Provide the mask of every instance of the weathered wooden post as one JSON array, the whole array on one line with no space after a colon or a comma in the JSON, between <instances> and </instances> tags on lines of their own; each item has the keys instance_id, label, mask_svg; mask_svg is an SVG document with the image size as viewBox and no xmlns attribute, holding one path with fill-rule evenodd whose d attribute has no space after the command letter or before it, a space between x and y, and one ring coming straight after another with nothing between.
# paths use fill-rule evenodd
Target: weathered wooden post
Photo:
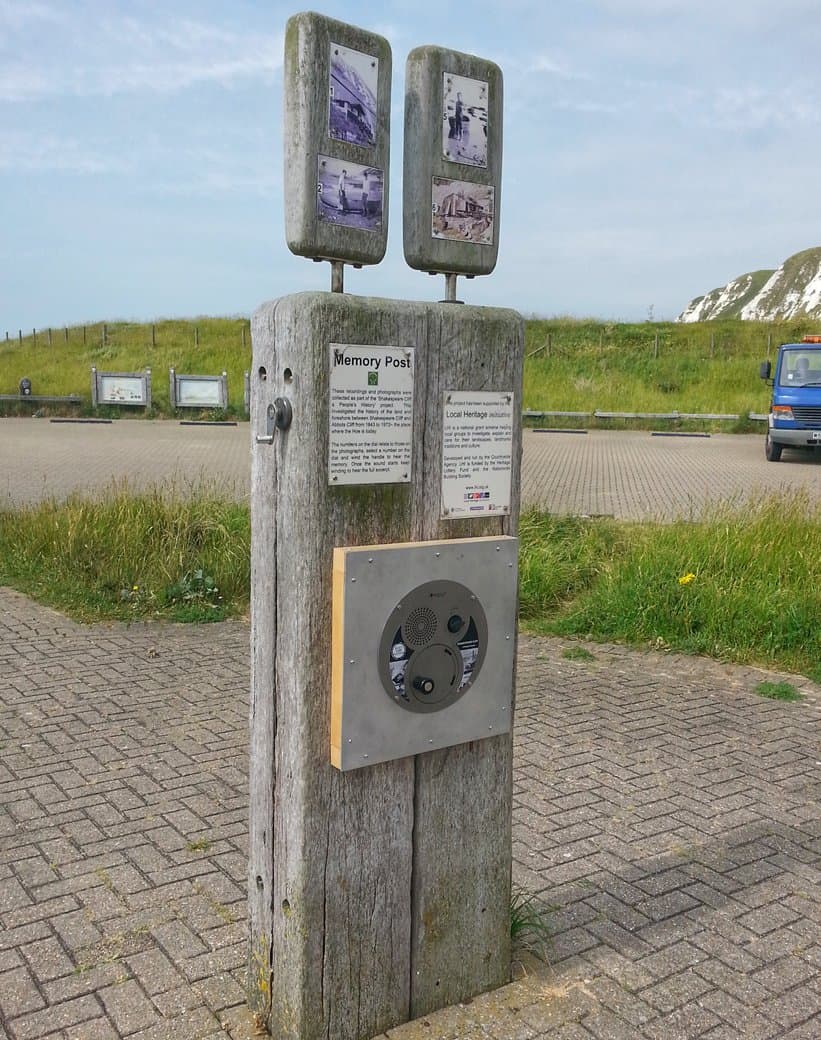
<instances>
[{"instance_id":1,"label":"weathered wooden post","mask_svg":"<svg viewBox=\"0 0 821 1040\"><path fill-rule=\"evenodd\" d=\"M508 981L512 771L511 743L518 500L523 322L509 310L352 297L338 292L291 295L259 308L252 320L252 629L249 1003L275 1036L295 1040L365 1040L397 1024ZM289 20L285 47L287 239L293 253L331 261L336 286L341 287L343 264L379 263L386 248L391 58L388 42L373 34L311 13ZM501 72L489 62L439 48L423 48L409 56L405 136L405 253L413 267L446 275L446 295L455 299L456 276L490 273L498 250L502 93Z\"/></svg>"}]
</instances>

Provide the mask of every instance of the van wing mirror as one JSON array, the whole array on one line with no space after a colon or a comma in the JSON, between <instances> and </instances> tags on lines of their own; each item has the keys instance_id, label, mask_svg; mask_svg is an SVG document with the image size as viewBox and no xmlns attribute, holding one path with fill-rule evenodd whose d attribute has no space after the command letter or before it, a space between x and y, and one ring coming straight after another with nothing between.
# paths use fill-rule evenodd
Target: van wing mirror
<instances>
[{"instance_id":1,"label":"van wing mirror","mask_svg":"<svg viewBox=\"0 0 821 1040\"><path fill-rule=\"evenodd\" d=\"M769 380L771 377L772 367L771 363L768 359L760 364L759 373L761 380Z\"/></svg>"}]
</instances>

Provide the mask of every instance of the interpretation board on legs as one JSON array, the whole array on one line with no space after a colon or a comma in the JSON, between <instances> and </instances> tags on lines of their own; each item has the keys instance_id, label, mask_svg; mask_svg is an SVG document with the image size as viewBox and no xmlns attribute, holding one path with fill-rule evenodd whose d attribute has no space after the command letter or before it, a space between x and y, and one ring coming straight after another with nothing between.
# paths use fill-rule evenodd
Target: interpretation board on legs
<instances>
[{"instance_id":1,"label":"interpretation board on legs","mask_svg":"<svg viewBox=\"0 0 821 1040\"><path fill-rule=\"evenodd\" d=\"M249 1000L275 1035L296 1040L364 1040L415 1016L505 983L509 978L511 733L343 772L331 765L331 655L333 558L335 548L515 534L519 492L520 430L516 425L511 444L509 511L453 520L442 518L443 417L447 392L509 393L519 414L524 323L513 311L304 293L264 306L254 315L251 426L254 439L267 435L269 410L286 398L294 411L290 427L253 446L252 470L251 912ZM413 351L411 441L385 436L384 461L374 465L372 483L346 484L331 480L332 445L360 464L354 440L331 432L332 386L340 390L339 405L350 388L334 382L332 345L379 348L398 359ZM390 384L383 415L401 415L409 388L400 372ZM394 466L409 447L410 478Z\"/></svg>"},{"instance_id":2,"label":"interpretation board on legs","mask_svg":"<svg viewBox=\"0 0 821 1040\"><path fill-rule=\"evenodd\" d=\"M387 240L388 212L391 51L388 41L379 35L311 12L295 15L287 22L283 79L285 108L284 129L284 192L286 240L292 253L313 258L334 259L357 264L376 264L384 257Z\"/></svg>"}]
</instances>

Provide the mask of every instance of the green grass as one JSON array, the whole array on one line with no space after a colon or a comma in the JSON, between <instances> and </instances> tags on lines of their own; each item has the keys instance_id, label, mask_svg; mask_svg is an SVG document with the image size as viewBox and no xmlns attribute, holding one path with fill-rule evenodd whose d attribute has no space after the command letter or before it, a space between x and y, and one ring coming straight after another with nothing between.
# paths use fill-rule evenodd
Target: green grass
<instances>
[{"instance_id":1,"label":"green grass","mask_svg":"<svg viewBox=\"0 0 821 1040\"><path fill-rule=\"evenodd\" d=\"M796 688L791 683L784 681L777 682L767 681L762 681L756 686L755 691L761 696L770 699L792 702L801 700L802 696Z\"/></svg>"},{"instance_id":2,"label":"green grass","mask_svg":"<svg viewBox=\"0 0 821 1040\"><path fill-rule=\"evenodd\" d=\"M686 325L671 323L622 323L557 318L527 320L523 408L536 411L594 411L730 413L743 415L768 410L768 390L758 377L758 363L782 341L799 339L806 332L819 332L819 323L805 319L777 324L732 320ZM135 371L152 368L153 416L169 416L168 368L172 366L182 373L219 375L224 369L228 373L230 416L243 418L243 372L251 368L251 345L247 319L201 318L156 321L153 346L151 324L109 322L103 344L103 323L85 326L71 328L53 330L51 347L45 330L19 339L0 340L0 393L16 393L20 378L30 377L34 394L55 395L80 394L88 403L82 411L90 412L90 370ZM3 405L4 413L30 414L31 406ZM141 410L108 408L103 415L142 414ZM713 429L733 429L726 423L712 424ZM614 426L617 421L601 420L600 425ZM48 414L61 410L56 406L46 406ZM659 340L658 356L654 356L656 334ZM738 429L750 428L745 420Z\"/></svg>"},{"instance_id":3,"label":"green grass","mask_svg":"<svg viewBox=\"0 0 821 1040\"><path fill-rule=\"evenodd\" d=\"M799 495L766 498L720 509L700 523L646 524L552 516L534 511L525 512L520 523L520 615L523 626L533 632L670 649L767 666L821 678L821 508ZM218 490L166 487L138 494L115 487L99 500L73 499L0 512L0 584L10 585L81 620L164 618L183 621L206 621L247 614L250 594L250 527L248 506L226 500ZM581 646L564 651L567 659L588 660L594 655Z\"/></svg>"},{"instance_id":4,"label":"green grass","mask_svg":"<svg viewBox=\"0 0 821 1040\"><path fill-rule=\"evenodd\" d=\"M660 323L615 324L562 318L550 320L531 320L527 322L523 401L525 411L610 411L664 413L675 412L739 414L768 411L769 391L758 375L758 363L767 357L769 338L771 355L781 342L798 339L806 333L817 331L819 322L805 319L775 324L732 320L690 324ZM729 423L709 424L715 429L731 430ZM658 356L654 356L656 334L659 341ZM613 426L615 421L603 420L598 424ZM751 428L745 420L737 428Z\"/></svg>"},{"instance_id":5,"label":"green grass","mask_svg":"<svg viewBox=\"0 0 821 1040\"><path fill-rule=\"evenodd\" d=\"M540 905L535 898L520 888L514 885L511 892L510 913L510 934L514 954L525 952L529 953L545 963L549 963L548 953L552 938L547 916L553 908Z\"/></svg>"},{"instance_id":6,"label":"green grass","mask_svg":"<svg viewBox=\"0 0 821 1040\"><path fill-rule=\"evenodd\" d=\"M595 655L583 647L570 647L563 650L561 655L563 659L574 660L589 662L595 660Z\"/></svg>"},{"instance_id":7,"label":"green grass","mask_svg":"<svg viewBox=\"0 0 821 1040\"><path fill-rule=\"evenodd\" d=\"M248 509L204 488L193 496L184 495L181 489L169 487L138 495L116 487L100 501L74 498L65 503L48 502L25 509L0 511L0 583L12 586L83 621L160 617L181 621L210 621L247 613L250 579L250 542Z\"/></svg>"},{"instance_id":8,"label":"green grass","mask_svg":"<svg viewBox=\"0 0 821 1040\"><path fill-rule=\"evenodd\" d=\"M817 675L821 660L821 510L801 495L774 497L717 510L700 523L630 524L606 520L565 519L529 511L521 517L520 604L522 622L532 631L665 648Z\"/></svg>"}]
</instances>

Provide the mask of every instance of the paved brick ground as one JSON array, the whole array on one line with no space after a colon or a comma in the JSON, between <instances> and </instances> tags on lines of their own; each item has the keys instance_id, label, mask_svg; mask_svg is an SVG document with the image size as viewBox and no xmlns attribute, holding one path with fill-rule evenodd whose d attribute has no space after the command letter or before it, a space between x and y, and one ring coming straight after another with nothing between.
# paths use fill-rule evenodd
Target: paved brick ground
<instances>
[{"instance_id":1,"label":"paved brick ground","mask_svg":"<svg viewBox=\"0 0 821 1040\"><path fill-rule=\"evenodd\" d=\"M821 914L819 910L819 688L803 680L806 699L797 705L762 700L751 691L763 673L687 658L590 645L592 661L566 660L557 640L521 639L516 739L514 834L515 879L543 905L552 934L548 967L523 958L522 979L501 990L390 1032L390 1040L589 1040L707 1038L816 1040L821 1033ZM0 1040L212 1040L218 1036L249 1037L254 1029L242 1007L245 917L247 626L76 625L6 589L0 594Z\"/></svg>"},{"instance_id":2,"label":"paved brick ground","mask_svg":"<svg viewBox=\"0 0 821 1040\"><path fill-rule=\"evenodd\" d=\"M765 462L762 435L716 435L710 438L653 437L649 432L538 433L527 430L524 437L522 480L523 500L558 513L605 515L634 519L699 514L707 504L740 498L754 492L804 488L811 498L821 503L821 455L786 451L779 465ZM184 427L175 422L119 420L108 425L60 424L28 419L0 419L0 504L31 502L50 496L61 498L75 491L92 493L125 476L133 487L173 480L178 487L197 486L204 475L239 497L248 497L250 460L248 423L232 427Z\"/></svg>"}]
</instances>

